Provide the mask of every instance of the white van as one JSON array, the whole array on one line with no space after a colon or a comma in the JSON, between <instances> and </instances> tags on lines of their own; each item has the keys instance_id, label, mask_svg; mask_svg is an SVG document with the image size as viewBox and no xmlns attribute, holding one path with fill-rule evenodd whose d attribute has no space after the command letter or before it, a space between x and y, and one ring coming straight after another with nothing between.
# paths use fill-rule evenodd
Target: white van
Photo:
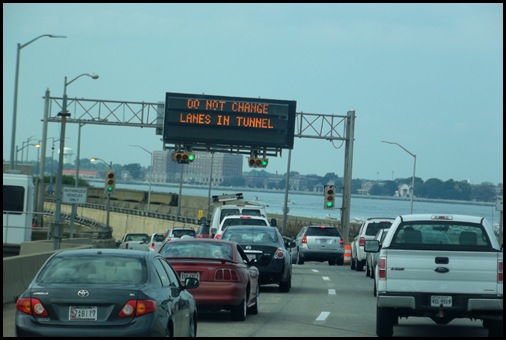
<instances>
[{"instance_id":1,"label":"white van","mask_svg":"<svg viewBox=\"0 0 506 340\"><path fill-rule=\"evenodd\" d=\"M239 194L231 195L213 196L213 201L216 205L211 216L211 220L209 222L209 226L210 237L213 238L216 234L222 221L226 216L233 215L260 216L267 219L266 205L252 202L245 201L243 198L242 193L237 193ZM271 226L276 226L276 220L272 219L270 223Z\"/></svg>"},{"instance_id":2,"label":"white van","mask_svg":"<svg viewBox=\"0 0 506 340\"><path fill-rule=\"evenodd\" d=\"M244 225L267 226L271 225L266 217L262 216L237 215L228 215L223 219L213 237L219 239L223 233L229 226Z\"/></svg>"}]
</instances>

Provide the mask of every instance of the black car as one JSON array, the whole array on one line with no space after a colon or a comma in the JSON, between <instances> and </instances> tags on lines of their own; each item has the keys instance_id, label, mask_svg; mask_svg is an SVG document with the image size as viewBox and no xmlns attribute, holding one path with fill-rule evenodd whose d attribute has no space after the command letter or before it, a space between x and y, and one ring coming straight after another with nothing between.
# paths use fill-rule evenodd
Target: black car
<instances>
[{"instance_id":1,"label":"black car","mask_svg":"<svg viewBox=\"0 0 506 340\"><path fill-rule=\"evenodd\" d=\"M166 259L158 253L132 250L128 251L117 249L80 249L78 250L63 250L55 253L43 264L26 290L18 299L16 303L15 332L18 337L33 337L37 336L52 337L96 337L197 336L197 312L195 299L188 289L197 288L199 284L196 278L187 279L183 286L174 270Z\"/></svg>"},{"instance_id":2,"label":"black car","mask_svg":"<svg viewBox=\"0 0 506 340\"><path fill-rule=\"evenodd\" d=\"M277 228L270 226L248 225L233 225L227 227L222 235L222 240L228 240L237 242L243 249L250 260L255 259L255 266L259 269L260 275L260 285L278 284L281 292L289 292L291 287L292 271L292 261L290 251L286 248L284 239Z\"/></svg>"}]
</instances>

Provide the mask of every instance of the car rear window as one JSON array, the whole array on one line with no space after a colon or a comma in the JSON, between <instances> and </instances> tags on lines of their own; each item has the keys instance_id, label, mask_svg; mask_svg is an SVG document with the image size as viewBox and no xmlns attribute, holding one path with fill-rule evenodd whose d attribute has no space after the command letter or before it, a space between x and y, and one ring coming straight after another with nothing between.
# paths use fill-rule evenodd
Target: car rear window
<instances>
[{"instance_id":1,"label":"car rear window","mask_svg":"<svg viewBox=\"0 0 506 340\"><path fill-rule=\"evenodd\" d=\"M179 238L185 235L194 236L192 237L196 236L196 234L195 230L191 229L183 229L181 230L173 230L173 237Z\"/></svg>"},{"instance_id":2,"label":"car rear window","mask_svg":"<svg viewBox=\"0 0 506 340\"><path fill-rule=\"evenodd\" d=\"M143 282L146 279L144 274L146 272L145 265L141 260L136 258L116 257L86 257L81 256L77 257L56 257L51 261L38 278L38 282L43 283L68 283L91 284L134 284Z\"/></svg>"},{"instance_id":3,"label":"car rear window","mask_svg":"<svg viewBox=\"0 0 506 340\"><path fill-rule=\"evenodd\" d=\"M308 228L306 236L321 236L336 237L340 237L340 235L337 229L333 227L310 227L312 228Z\"/></svg>"},{"instance_id":4,"label":"car rear window","mask_svg":"<svg viewBox=\"0 0 506 340\"><path fill-rule=\"evenodd\" d=\"M261 219L243 218L229 218L231 219L226 219L223 223L223 230L227 228L228 226L233 225L259 225L266 226L268 225L265 220Z\"/></svg>"},{"instance_id":5,"label":"car rear window","mask_svg":"<svg viewBox=\"0 0 506 340\"><path fill-rule=\"evenodd\" d=\"M387 221L381 222L373 222L368 224L365 234L369 236L375 236L381 228L382 229L391 228L392 222Z\"/></svg>"}]
</instances>

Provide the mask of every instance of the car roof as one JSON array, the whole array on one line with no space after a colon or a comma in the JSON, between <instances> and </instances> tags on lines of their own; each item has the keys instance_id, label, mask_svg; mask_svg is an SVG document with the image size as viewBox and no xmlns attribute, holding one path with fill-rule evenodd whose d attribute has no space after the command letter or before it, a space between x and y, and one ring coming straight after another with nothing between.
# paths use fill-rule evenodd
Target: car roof
<instances>
[{"instance_id":1,"label":"car roof","mask_svg":"<svg viewBox=\"0 0 506 340\"><path fill-rule=\"evenodd\" d=\"M441 214L436 213L432 214L414 214L400 215L399 217L404 221L442 221L440 222L449 221L456 221L463 222L476 223L481 224L484 217L480 216L463 215Z\"/></svg>"},{"instance_id":2,"label":"car roof","mask_svg":"<svg viewBox=\"0 0 506 340\"><path fill-rule=\"evenodd\" d=\"M227 219L236 218L241 218L254 219L258 219L265 220L266 218L266 217L262 215L263 216L253 215L246 215L243 214L239 215L228 215L223 218L223 220Z\"/></svg>"},{"instance_id":3,"label":"car roof","mask_svg":"<svg viewBox=\"0 0 506 340\"><path fill-rule=\"evenodd\" d=\"M176 243L187 242L196 243L194 242L200 243L204 242L213 243L219 243L223 244L223 243L232 245L236 243L236 242L219 239L211 238L191 238L189 239L175 239L169 242L166 242L166 244L171 244Z\"/></svg>"}]
</instances>

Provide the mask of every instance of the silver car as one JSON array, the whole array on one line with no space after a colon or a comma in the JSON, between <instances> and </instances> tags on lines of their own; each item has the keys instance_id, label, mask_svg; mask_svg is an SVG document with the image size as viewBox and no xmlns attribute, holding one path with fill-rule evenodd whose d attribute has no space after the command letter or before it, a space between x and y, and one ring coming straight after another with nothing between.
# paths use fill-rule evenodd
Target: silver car
<instances>
[{"instance_id":1,"label":"silver car","mask_svg":"<svg viewBox=\"0 0 506 340\"><path fill-rule=\"evenodd\" d=\"M304 226L296 237L295 244L295 248L296 264L304 264L305 261L316 261L321 262L328 261L329 265L343 265L344 261L344 241L338 229L334 226L318 225Z\"/></svg>"}]
</instances>

